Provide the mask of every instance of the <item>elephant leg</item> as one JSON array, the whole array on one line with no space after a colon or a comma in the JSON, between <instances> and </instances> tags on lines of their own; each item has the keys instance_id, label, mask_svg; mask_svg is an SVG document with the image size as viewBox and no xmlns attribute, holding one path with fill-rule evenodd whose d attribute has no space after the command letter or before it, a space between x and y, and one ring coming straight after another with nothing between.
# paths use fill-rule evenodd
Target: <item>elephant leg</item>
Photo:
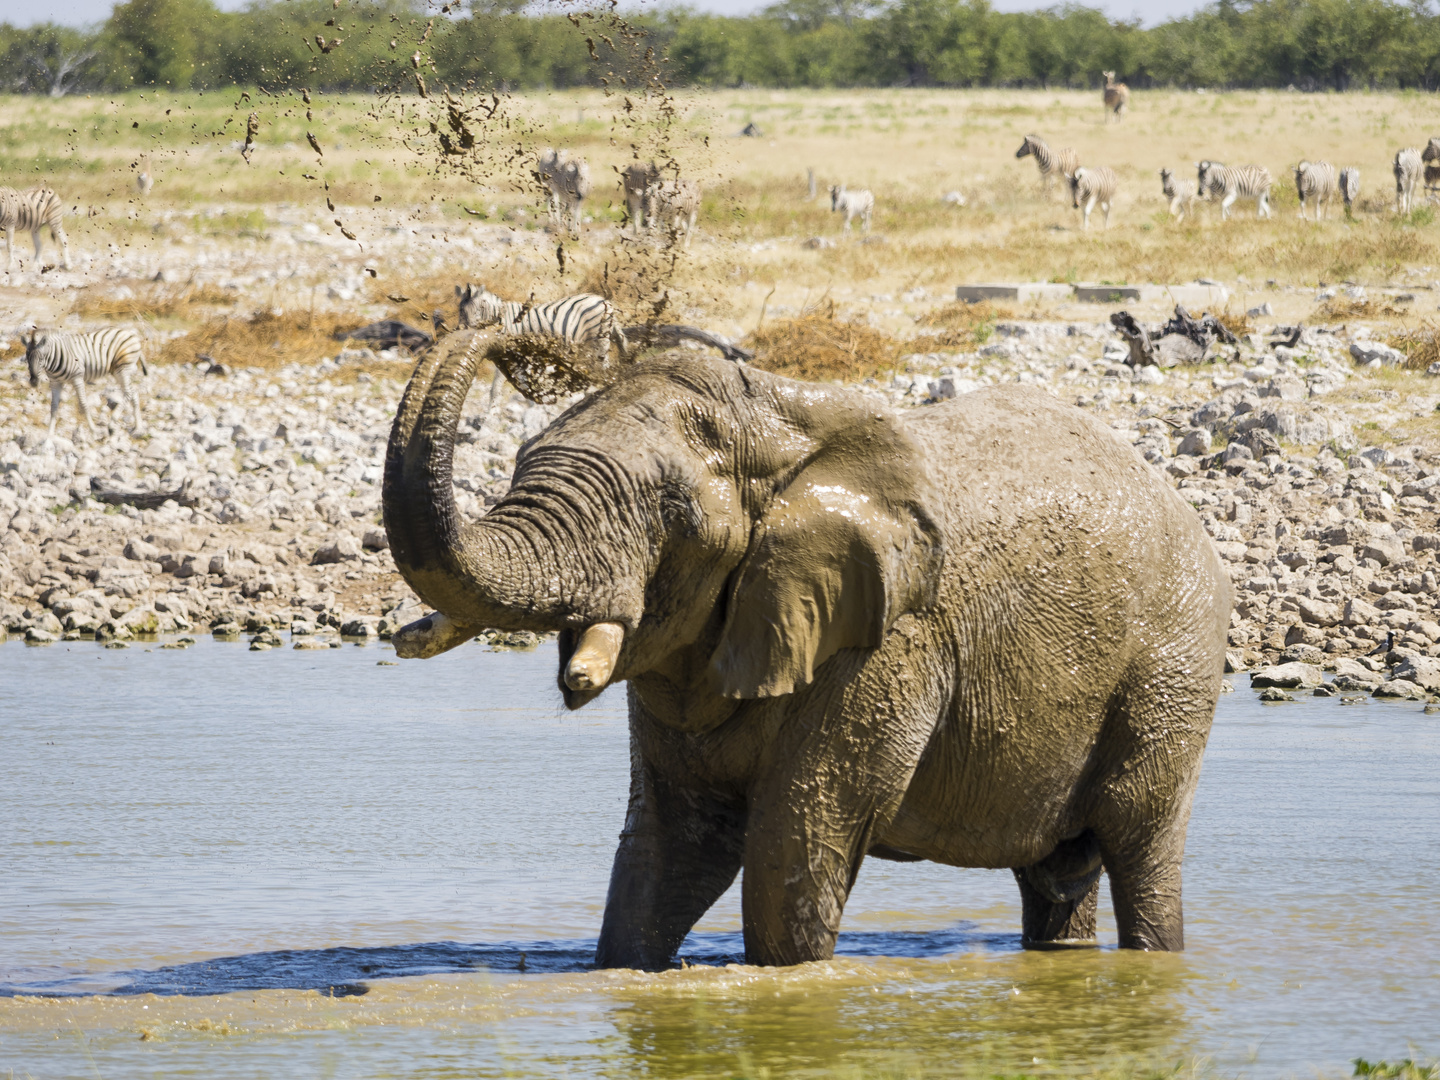
<instances>
[{"instance_id":1,"label":"elephant leg","mask_svg":"<svg viewBox=\"0 0 1440 1080\"><path fill-rule=\"evenodd\" d=\"M742 866L744 810L724 806L691 790L677 790L662 778L652 775L649 766L639 760L632 768L632 793L629 811L613 865L596 959L597 968L668 969L678 948L692 927L727 889Z\"/></svg>"},{"instance_id":2,"label":"elephant leg","mask_svg":"<svg viewBox=\"0 0 1440 1080\"><path fill-rule=\"evenodd\" d=\"M1022 898L1022 945L1029 950L1095 946L1099 881L1102 870L1099 843L1093 832L1062 842L1049 856L1030 866L1013 869Z\"/></svg>"},{"instance_id":3,"label":"elephant leg","mask_svg":"<svg viewBox=\"0 0 1440 1080\"><path fill-rule=\"evenodd\" d=\"M1168 835L1161 834L1134 846L1113 850L1106 846L1103 857L1112 895L1120 947L1149 951L1184 951L1181 863L1184 845L1171 843Z\"/></svg>"},{"instance_id":4,"label":"elephant leg","mask_svg":"<svg viewBox=\"0 0 1440 1080\"><path fill-rule=\"evenodd\" d=\"M836 691L824 713L789 715L752 792L746 835L742 898L747 963L766 965L787 965L832 958L843 910L867 850L897 812L940 711L938 688L888 683L894 672L907 666L882 653L841 691ZM843 686L842 658L831 659L829 676Z\"/></svg>"}]
</instances>

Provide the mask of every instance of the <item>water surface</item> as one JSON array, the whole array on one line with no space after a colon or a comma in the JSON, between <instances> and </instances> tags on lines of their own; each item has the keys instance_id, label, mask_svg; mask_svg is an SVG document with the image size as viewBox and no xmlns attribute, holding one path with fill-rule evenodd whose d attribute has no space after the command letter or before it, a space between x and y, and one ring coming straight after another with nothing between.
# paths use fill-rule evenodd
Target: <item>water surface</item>
<instances>
[{"instance_id":1,"label":"water surface","mask_svg":"<svg viewBox=\"0 0 1440 1080\"><path fill-rule=\"evenodd\" d=\"M206 639L188 651L0 644L0 1046L0 1070L19 1076L488 1076L937 1075L1082 1069L1200 1060L1221 1075L1349 1074L1349 1059L1440 1054L1440 720L1414 705L1311 700L1263 707L1245 690L1222 699L1195 806L1185 869L1187 953L1172 957L1101 951L1040 955L1019 950L1019 899L1009 873L867 861L849 905L836 961L774 972L740 966L739 899L733 888L684 945L690 968L656 975L589 970L628 785L623 692L611 691L579 713L564 713L554 688L555 648L497 655L472 645L435 660L382 666L388 646L258 653ZM1107 896L1102 898L1102 941L1114 946Z\"/></svg>"}]
</instances>

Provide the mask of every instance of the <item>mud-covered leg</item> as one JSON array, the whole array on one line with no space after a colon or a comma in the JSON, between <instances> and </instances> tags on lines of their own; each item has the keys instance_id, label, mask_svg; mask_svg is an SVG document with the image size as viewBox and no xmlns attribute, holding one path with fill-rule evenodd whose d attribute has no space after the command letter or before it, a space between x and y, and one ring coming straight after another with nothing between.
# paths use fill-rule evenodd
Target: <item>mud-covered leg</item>
<instances>
[{"instance_id":1,"label":"mud-covered leg","mask_svg":"<svg viewBox=\"0 0 1440 1080\"><path fill-rule=\"evenodd\" d=\"M613 866L595 964L602 968L626 967L657 971L669 967L687 932L732 883L741 865L744 830L744 809L723 806L695 791L676 789L652 770L632 748L632 789L628 813Z\"/></svg>"},{"instance_id":2,"label":"mud-covered leg","mask_svg":"<svg viewBox=\"0 0 1440 1080\"><path fill-rule=\"evenodd\" d=\"M32 241L34 249L36 264L40 265L43 246L41 228L37 228L32 231Z\"/></svg>"},{"instance_id":3,"label":"mud-covered leg","mask_svg":"<svg viewBox=\"0 0 1440 1080\"><path fill-rule=\"evenodd\" d=\"M13 261L13 250L15 230L13 227L6 227L5 233L6 243L6 269L7 273L12 267Z\"/></svg>"},{"instance_id":4,"label":"mud-covered leg","mask_svg":"<svg viewBox=\"0 0 1440 1080\"><path fill-rule=\"evenodd\" d=\"M1149 841L1116 850L1105 847L1103 855L1113 900L1120 947L1152 951L1183 951L1184 945L1181 864L1183 844L1176 844L1170 836L1163 833Z\"/></svg>"},{"instance_id":5,"label":"mud-covered leg","mask_svg":"<svg viewBox=\"0 0 1440 1080\"><path fill-rule=\"evenodd\" d=\"M1022 898L1022 945L1030 950L1093 946L1095 942L1099 880L1102 870L1099 844L1093 833L1086 832L1080 836L1063 842L1049 856L1030 866L1013 869Z\"/></svg>"},{"instance_id":6,"label":"mud-covered leg","mask_svg":"<svg viewBox=\"0 0 1440 1080\"><path fill-rule=\"evenodd\" d=\"M825 677L835 688L829 701L816 702L786 719L781 735L770 751L768 774L760 776L753 789L747 826L742 898L747 963L787 965L832 957L843 911L867 850L896 814L940 710L938 689L891 685L895 671L920 671L919 664L898 661L884 653L908 647L893 634L884 652L876 654L858 675L848 669L850 657L832 658ZM918 708L930 722L918 722L911 712Z\"/></svg>"},{"instance_id":7,"label":"mud-covered leg","mask_svg":"<svg viewBox=\"0 0 1440 1080\"><path fill-rule=\"evenodd\" d=\"M62 255L62 269L70 270L70 260L67 235L62 227L58 222L51 226L52 239L61 247Z\"/></svg>"}]
</instances>

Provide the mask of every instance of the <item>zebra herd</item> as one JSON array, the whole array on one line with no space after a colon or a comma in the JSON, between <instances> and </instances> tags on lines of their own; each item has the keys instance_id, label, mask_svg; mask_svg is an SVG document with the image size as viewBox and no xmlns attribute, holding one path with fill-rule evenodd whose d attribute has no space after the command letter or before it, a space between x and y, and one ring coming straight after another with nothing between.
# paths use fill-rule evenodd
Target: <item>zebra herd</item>
<instances>
[{"instance_id":1,"label":"zebra herd","mask_svg":"<svg viewBox=\"0 0 1440 1080\"><path fill-rule=\"evenodd\" d=\"M1271 218L1270 196L1274 181L1269 169L1259 165L1227 166L1220 162L1205 160L1196 162L1197 186L1194 193L1184 191L1172 169L1160 168L1161 187L1172 217L1179 219L1192 212L1196 201L1218 202L1223 220L1228 219L1233 205L1242 199L1255 201L1257 218ZM1073 208L1082 211L1083 228L1088 229L1091 211L1098 205L1108 227L1111 204L1120 187L1117 174L1108 167L1081 167L1077 152L1070 148L1052 148L1038 135L1026 135L1014 157L1035 159L1044 191L1050 192L1058 176L1069 182ZM1302 160L1292 169L1299 202L1299 216L1304 220L1322 221L1338 197L1348 214L1360 197L1360 171L1354 166L1338 168L1329 162ZM1392 167L1396 183L1396 212L1404 216L1414 210L1416 187L1422 184L1428 201L1440 203L1440 137L1431 138L1423 151L1407 147L1396 152Z\"/></svg>"},{"instance_id":2,"label":"zebra herd","mask_svg":"<svg viewBox=\"0 0 1440 1080\"><path fill-rule=\"evenodd\" d=\"M666 178L652 160L647 164L633 163L620 174L626 209L627 225L637 237L642 227L653 234L658 230L666 245L681 243L688 249L701 203L702 189L698 181L680 178ZM546 191L551 224L578 234L581 222L581 204L590 195L592 188L589 165L585 160L563 149L557 150L546 147L537 155L535 175Z\"/></svg>"}]
</instances>

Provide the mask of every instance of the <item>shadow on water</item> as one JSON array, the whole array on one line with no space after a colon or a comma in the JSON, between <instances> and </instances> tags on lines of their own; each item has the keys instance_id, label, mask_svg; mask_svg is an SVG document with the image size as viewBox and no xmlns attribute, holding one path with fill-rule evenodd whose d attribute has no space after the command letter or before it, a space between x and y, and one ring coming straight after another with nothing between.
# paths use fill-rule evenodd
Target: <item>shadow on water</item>
<instances>
[{"instance_id":1,"label":"shadow on water","mask_svg":"<svg viewBox=\"0 0 1440 1080\"><path fill-rule=\"evenodd\" d=\"M547 941L490 943L428 942L394 946L275 950L109 974L79 973L53 978L0 982L0 998L20 996L55 997L157 995L203 996L269 989L314 990L335 997L364 995L370 980L477 971L552 974L586 972L593 968L596 939L564 939ZM1020 949L1019 934L982 933L971 923L963 922L948 928L929 931L850 932L839 935L837 957L932 958L967 951L1006 952ZM690 934L679 954L688 965L718 966L743 963L743 937L736 932Z\"/></svg>"}]
</instances>

